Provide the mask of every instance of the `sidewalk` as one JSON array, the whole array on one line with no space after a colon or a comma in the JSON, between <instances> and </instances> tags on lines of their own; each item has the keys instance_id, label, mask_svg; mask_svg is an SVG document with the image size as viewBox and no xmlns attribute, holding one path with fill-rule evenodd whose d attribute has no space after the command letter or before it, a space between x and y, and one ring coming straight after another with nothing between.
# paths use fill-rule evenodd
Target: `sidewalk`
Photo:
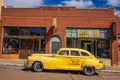
<instances>
[{"instance_id":1,"label":"sidewalk","mask_svg":"<svg viewBox=\"0 0 120 80\"><path fill-rule=\"evenodd\" d=\"M107 70L115 70L120 71L120 65L118 66L111 66L111 59L107 59L99 58L100 61L104 61L103 62L105 65Z\"/></svg>"},{"instance_id":2,"label":"sidewalk","mask_svg":"<svg viewBox=\"0 0 120 80\"><path fill-rule=\"evenodd\" d=\"M27 60L23 59L0 59L0 67L1 65L5 66L3 65L8 66L16 66L23 67L24 66L24 62Z\"/></svg>"},{"instance_id":3,"label":"sidewalk","mask_svg":"<svg viewBox=\"0 0 120 80\"><path fill-rule=\"evenodd\" d=\"M0 66L16 66L23 67L24 65L24 61L25 63L26 59L0 59ZM110 66L110 64L111 64L109 59L98 59L102 61L103 61L106 66L106 71L108 71L108 72L112 70L114 73L114 71L119 72L120 72L120 66Z\"/></svg>"}]
</instances>

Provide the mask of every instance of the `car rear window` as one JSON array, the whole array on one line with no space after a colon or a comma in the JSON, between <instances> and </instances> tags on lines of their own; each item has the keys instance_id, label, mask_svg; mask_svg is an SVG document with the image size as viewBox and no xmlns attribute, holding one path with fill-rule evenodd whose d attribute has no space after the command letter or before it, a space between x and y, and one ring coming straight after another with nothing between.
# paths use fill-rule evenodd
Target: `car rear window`
<instances>
[{"instance_id":1,"label":"car rear window","mask_svg":"<svg viewBox=\"0 0 120 80\"><path fill-rule=\"evenodd\" d=\"M84 56L90 56L85 52L81 52L81 55Z\"/></svg>"}]
</instances>

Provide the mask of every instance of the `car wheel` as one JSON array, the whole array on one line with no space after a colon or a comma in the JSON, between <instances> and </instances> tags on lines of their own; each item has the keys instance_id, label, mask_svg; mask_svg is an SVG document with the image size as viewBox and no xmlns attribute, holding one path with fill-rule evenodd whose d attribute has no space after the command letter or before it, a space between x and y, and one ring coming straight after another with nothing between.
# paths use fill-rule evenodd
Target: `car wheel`
<instances>
[{"instance_id":1,"label":"car wheel","mask_svg":"<svg viewBox=\"0 0 120 80\"><path fill-rule=\"evenodd\" d=\"M42 72L43 71L43 67L42 63L38 62L35 62L33 65L33 70L36 72Z\"/></svg>"},{"instance_id":2,"label":"car wheel","mask_svg":"<svg viewBox=\"0 0 120 80\"><path fill-rule=\"evenodd\" d=\"M85 67L83 70L83 71L86 75L90 76L94 74L95 74L95 69L92 67Z\"/></svg>"}]
</instances>

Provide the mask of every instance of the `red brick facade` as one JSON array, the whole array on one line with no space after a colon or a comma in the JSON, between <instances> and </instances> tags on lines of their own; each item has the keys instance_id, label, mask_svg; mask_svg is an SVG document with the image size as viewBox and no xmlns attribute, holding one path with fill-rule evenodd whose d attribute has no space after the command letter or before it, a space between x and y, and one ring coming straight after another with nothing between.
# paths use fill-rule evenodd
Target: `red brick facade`
<instances>
[{"instance_id":1,"label":"red brick facade","mask_svg":"<svg viewBox=\"0 0 120 80\"><path fill-rule=\"evenodd\" d=\"M2 34L2 21L0 19L0 34ZM0 44L0 52L2 52L2 44ZM2 35L0 35L0 42L2 42Z\"/></svg>"},{"instance_id":2,"label":"red brick facade","mask_svg":"<svg viewBox=\"0 0 120 80\"><path fill-rule=\"evenodd\" d=\"M56 35L60 36L62 43L62 47L66 47L66 28L70 27L71 28L100 28L110 28L114 26L111 24L115 23L114 27L116 27L116 36L117 38L118 33L120 33L120 18L114 16L114 10L113 8L105 9L78 9L74 7L49 7L31 8L4 8L3 6L2 11L2 25L5 26L15 26L28 27L32 26L37 27L46 27L45 50L46 53L49 53L50 41L51 37L55 35ZM112 64L115 65L113 64L117 65L118 63L118 39L116 38L113 40L111 45L112 45L111 49L112 55ZM53 21L52 23L54 16L57 20L57 27L55 30L53 26ZM0 32L2 32L2 28L0 28ZM1 43L2 42L2 38L0 38L1 39L0 41ZM0 45L0 49L2 48L1 47ZM2 43L0 44L1 45L3 44ZM2 36L1 34L0 37ZM1 50L0 51L2 52L2 50Z\"/></svg>"},{"instance_id":3,"label":"red brick facade","mask_svg":"<svg viewBox=\"0 0 120 80\"><path fill-rule=\"evenodd\" d=\"M113 55L112 60L112 64L118 64L118 37L117 37L119 33L120 35L120 17L115 16L114 18L113 16L113 22L115 23L116 31L116 38L112 43L112 57Z\"/></svg>"}]
</instances>

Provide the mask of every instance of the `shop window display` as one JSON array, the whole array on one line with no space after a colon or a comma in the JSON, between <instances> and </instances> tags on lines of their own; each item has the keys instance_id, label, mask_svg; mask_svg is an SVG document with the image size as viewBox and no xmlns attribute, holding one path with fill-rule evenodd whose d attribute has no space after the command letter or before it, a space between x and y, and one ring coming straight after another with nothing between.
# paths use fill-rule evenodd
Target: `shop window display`
<instances>
[{"instance_id":1,"label":"shop window display","mask_svg":"<svg viewBox=\"0 0 120 80\"><path fill-rule=\"evenodd\" d=\"M19 41L18 39L12 38L4 38L3 45L3 52L4 54L13 53L18 53Z\"/></svg>"},{"instance_id":2,"label":"shop window display","mask_svg":"<svg viewBox=\"0 0 120 80\"><path fill-rule=\"evenodd\" d=\"M66 42L66 46L72 48L79 48L88 50L90 52L97 57L102 58L111 58L111 47L110 43L111 45L110 41L111 43L110 37L111 39L111 34L109 33L111 33L110 29L79 29L73 28L75 29L71 28L67 28L66 31L66 40L67 38Z\"/></svg>"},{"instance_id":3,"label":"shop window display","mask_svg":"<svg viewBox=\"0 0 120 80\"><path fill-rule=\"evenodd\" d=\"M97 40L97 48L96 46L97 57L105 58L109 58L110 56L110 41L108 40Z\"/></svg>"},{"instance_id":4,"label":"shop window display","mask_svg":"<svg viewBox=\"0 0 120 80\"><path fill-rule=\"evenodd\" d=\"M29 45L32 45L33 48L31 50L36 53L45 52L45 40L46 30L45 28L41 28L37 27L36 28L32 27L12 27L8 26L10 27L5 26L3 30L4 30L3 39L3 45L2 50L3 54L13 54L21 52L19 51L22 50L26 51L26 47ZM26 41L33 40L34 43L31 43L25 45L27 46L21 45L19 44L23 44L22 41L22 40ZM24 49L19 48L22 46Z\"/></svg>"}]
</instances>

